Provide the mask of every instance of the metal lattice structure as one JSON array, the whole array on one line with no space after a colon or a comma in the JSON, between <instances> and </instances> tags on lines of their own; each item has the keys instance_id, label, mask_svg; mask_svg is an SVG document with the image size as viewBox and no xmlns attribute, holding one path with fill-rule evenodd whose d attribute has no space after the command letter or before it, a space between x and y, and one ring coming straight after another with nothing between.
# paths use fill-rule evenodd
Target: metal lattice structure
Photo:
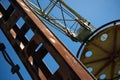
<instances>
[{"instance_id":1,"label":"metal lattice structure","mask_svg":"<svg viewBox=\"0 0 120 80\"><path fill-rule=\"evenodd\" d=\"M65 34L67 34L65 35L69 37L74 41L76 41L83 42L86 38L87 37L96 29L91 23L81 16L75 11L71 8L62 0L49 0L43 1L35 0L37 1L27 0L23 0L25 3L38 17L39 18L43 21L43 23L47 24L51 24L54 28L56 28Z\"/></svg>"},{"instance_id":2,"label":"metal lattice structure","mask_svg":"<svg viewBox=\"0 0 120 80\"><path fill-rule=\"evenodd\" d=\"M46 26L46 25L41 22L38 18L26 5L22 0L10 0L10 5L7 10L3 8L5 6L0 4L1 15L0 22L0 27L13 47L19 57L30 74L33 80L87 80L93 80L95 79L92 74L91 74L86 70L85 66L74 57L71 53L56 37ZM53 73L50 71L44 62L43 58L44 59L47 54L48 56L48 54L56 61L57 65L59 65L58 69ZM26 35L30 30L33 34L33 36L29 39L27 39ZM24 22L23 25L20 25L16 24L21 18Z\"/></svg>"},{"instance_id":3,"label":"metal lattice structure","mask_svg":"<svg viewBox=\"0 0 120 80\"><path fill-rule=\"evenodd\" d=\"M113 21L102 26L97 29L89 22L72 9L62 0L46 0L42 1L36 0L33 3L32 0L8 0L10 1L10 5L7 10L6 8L5 10L4 5L0 4L0 11L1 9L0 18L0 27L8 39L15 50L17 54L23 63L30 74L33 80L95 80L96 78L99 80L119 80L120 78L120 24L120 20ZM57 37L53 33L47 26L46 24L49 24L53 26L69 37L74 41L77 41L82 42L77 54L77 58L74 56L72 54ZM55 61L55 62L58 66L58 67L55 72L51 72L51 71L48 67L44 61L44 60L47 55L51 56ZM23 23L22 25L17 24L22 18ZM80 53L82 54L79 62L78 59L77 59ZM32 33L31 37L27 36L28 32ZM53 15L57 13L57 16Z\"/></svg>"}]
</instances>

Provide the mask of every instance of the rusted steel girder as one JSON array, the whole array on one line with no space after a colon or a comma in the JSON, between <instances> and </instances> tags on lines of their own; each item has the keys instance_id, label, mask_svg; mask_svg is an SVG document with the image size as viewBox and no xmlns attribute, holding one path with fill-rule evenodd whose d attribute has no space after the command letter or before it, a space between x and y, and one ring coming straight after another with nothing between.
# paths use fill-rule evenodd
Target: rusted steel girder
<instances>
[{"instance_id":1,"label":"rusted steel girder","mask_svg":"<svg viewBox=\"0 0 120 80\"><path fill-rule=\"evenodd\" d=\"M3 14L2 21L0 19L1 25L0 23L0 28L1 28L8 39L15 50L17 54L27 69L33 79L34 80L94 80L94 77L89 73L88 72L82 63L77 60L71 53L57 38L46 26L46 25L41 22L36 16L25 4L22 0L10 0L11 5L9 7L7 10L4 9L2 5L0 5L0 9L2 14ZM48 53L53 57L59 66L59 67L55 73L53 75L43 61L43 59ZM30 29L32 30L34 34L30 40L27 39L25 35ZM16 24L17 22L21 17L25 22L20 29L19 27L20 26ZM39 48L37 47L40 45L41 45ZM53 65L52 63L51 65Z\"/></svg>"}]
</instances>

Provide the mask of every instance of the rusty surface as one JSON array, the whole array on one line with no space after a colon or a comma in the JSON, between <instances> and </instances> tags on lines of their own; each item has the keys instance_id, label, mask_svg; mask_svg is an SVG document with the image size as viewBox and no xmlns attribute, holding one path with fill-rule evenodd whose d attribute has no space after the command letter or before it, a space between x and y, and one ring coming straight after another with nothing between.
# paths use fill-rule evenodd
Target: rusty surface
<instances>
[{"instance_id":1,"label":"rusty surface","mask_svg":"<svg viewBox=\"0 0 120 80\"><path fill-rule=\"evenodd\" d=\"M12 11L5 11L1 4L0 7L2 8L0 8L3 15L3 23L0 24L1 28L10 42L21 60L27 69L33 79L34 80L57 80L70 80L68 79L75 80L94 80L94 77L89 73L87 71L83 64L76 59L67 49L55 36L37 17L34 14L24 3L22 0L11 0L11 4L10 9ZM43 61L43 59L49 52L52 57L53 57L58 64L59 65L59 69L53 74L51 73ZM30 28L34 33L34 36L29 41L25 36L25 35ZM20 29L16 23L21 16L25 22L21 29ZM42 45L36 52L36 49L41 43ZM7 15L9 16L5 17L7 13Z\"/></svg>"}]
</instances>

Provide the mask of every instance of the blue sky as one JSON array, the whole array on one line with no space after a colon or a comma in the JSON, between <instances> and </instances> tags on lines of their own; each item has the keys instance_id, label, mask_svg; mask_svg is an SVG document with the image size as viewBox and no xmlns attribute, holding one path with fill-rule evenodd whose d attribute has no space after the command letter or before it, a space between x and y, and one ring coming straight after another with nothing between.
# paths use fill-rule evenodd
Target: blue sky
<instances>
[{"instance_id":1,"label":"blue sky","mask_svg":"<svg viewBox=\"0 0 120 80\"><path fill-rule=\"evenodd\" d=\"M97 28L106 23L110 21L117 20L115 19L120 19L120 0L64 0L67 4L80 14L82 16L88 20ZM9 43L6 39L4 35L0 29L0 42L6 43L5 44L6 46L6 50L15 64L19 64L21 68L20 72L21 72L24 79L27 80L32 80L26 70L16 54ZM0 78L0 80L19 80L19 78L14 73L14 75L10 72L11 68L7 63L3 57L1 51L0 53L0 75L1 73ZM74 42L66 36L64 35L60 32L52 27L49 28L57 35L57 36L66 46L73 54L74 55L76 55L78 49L80 44L79 42ZM8 5L7 0L0 0L0 3L4 3L7 6Z\"/></svg>"}]
</instances>

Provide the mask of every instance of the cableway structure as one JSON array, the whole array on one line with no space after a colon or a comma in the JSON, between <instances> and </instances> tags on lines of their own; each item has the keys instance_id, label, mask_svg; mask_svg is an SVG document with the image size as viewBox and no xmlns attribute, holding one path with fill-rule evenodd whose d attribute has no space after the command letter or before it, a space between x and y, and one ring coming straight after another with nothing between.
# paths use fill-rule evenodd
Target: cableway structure
<instances>
[{"instance_id":1,"label":"cableway structure","mask_svg":"<svg viewBox=\"0 0 120 80\"><path fill-rule=\"evenodd\" d=\"M113 21L102 26L97 29L87 20L81 16L64 2L64 0L42 0L44 1L36 0L9 0L11 4L7 10L4 9L4 5L0 5L0 11L1 9L2 16L0 20L0 27L3 31L15 50L18 55L34 80L55 80L62 80L95 80L96 78L99 80L115 80L120 79L120 41L119 43L120 35L120 20ZM72 54L56 36L47 26L47 24L51 25L58 30L67 36L72 40L76 42L80 42L82 44L81 45L76 56L73 56ZM55 73L50 73L52 72L48 69L43 60L46 55L47 55L49 54L54 58L56 62L59 66ZM33 34L32 38L28 40L25 35L29 30L32 30ZM16 24L19 19L20 19L24 20L24 24L20 27ZM81 55L81 56L80 59L77 58Z\"/></svg>"},{"instance_id":2,"label":"cableway structure","mask_svg":"<svg viewBox=\"0 0 120 80\"><path fill-rule=\"evenodd\" d=\"M0 4L1 17L0 20L0 29L2 30L14 49L29 73L32 79L35 80L77 80L86 80L86 79L90 80L94 80L95 78L92 74L88 72L85 66L74 56L72 54L56 36L50 30L34 12L27 5L24 0L9 0L10 5L9 5L7 9L4 6L6 5ZM53 63L56 64L58 67L54 70L56 71L52 72L45 61L44 61L49 54L50 57L46 59L53 58L55 62ZM32 32L28 34L32 36L30 39L27 34L30 32L28 31ZM19 20L22 20L21 24L18 24ZM20 77L21 79L19 80L23 80L25 78ZM31 35L31 33L33 33L33 35Z\"/></svg>"}]
</instances>

